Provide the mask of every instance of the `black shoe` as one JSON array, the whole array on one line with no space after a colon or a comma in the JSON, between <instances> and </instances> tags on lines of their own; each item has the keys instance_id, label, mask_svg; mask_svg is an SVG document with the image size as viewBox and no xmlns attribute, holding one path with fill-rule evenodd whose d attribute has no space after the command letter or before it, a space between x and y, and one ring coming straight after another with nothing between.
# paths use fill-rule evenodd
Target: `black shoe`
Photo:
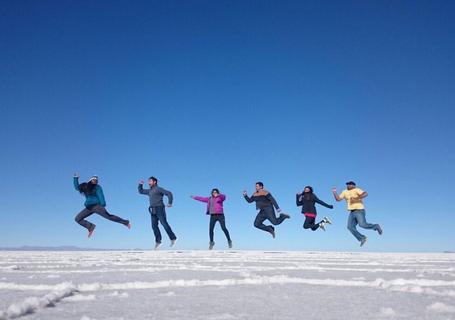
<instances>
[{"instance_id":1,"label":"black shoe","mask_svg":"<svg viewBox=\"0 0 455 320\"><path fill-rule=\"evenodd\" d=\"M233 246L233 242L232 241L228 241L228 247L231 249Z\"/></svg>"},{"instance_id":2,"label":"black shoe","mask_svg":"<svg viewBox=\"0 0 455 320\"><path fill-rule=\"evenodd\" d=\"M215 242L210 242L209 245L209 250L212 250L215 244Z\"/></svg>"},{"instance_id":3,"label":"black shoe","mask_svg":"<svg viewBox=\"0 0 455 320\"><path fill-rule=\"evenodd\" d=\"M379 235L382 235L383 231L381 227L379 226L381 225L377 225L376 231L377 231Z\"/></svg>"}]
</instances>

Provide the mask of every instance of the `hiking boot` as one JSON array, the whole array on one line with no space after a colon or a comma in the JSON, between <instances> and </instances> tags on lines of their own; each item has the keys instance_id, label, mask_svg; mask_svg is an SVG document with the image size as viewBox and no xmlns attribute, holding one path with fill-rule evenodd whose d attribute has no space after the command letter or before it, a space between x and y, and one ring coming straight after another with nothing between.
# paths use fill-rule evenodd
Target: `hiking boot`
<instances>
[{"instance_id":1,"label":"hiking boot","mask_svg":"<svg viewBox=\"0 0 455 320\"><path fill-rule=\"evenodd\" d=\"M96 226L94 224L93 227L89 229L88 236L89 239L93 234Z\"/></svg>"},{"instance_id":2,"label":"hiking boot","mask_svg":"<svg viewBox=\"0 0 455 320\"><path fill-rule=\"evenodd\" d=\"M377 231L379 235L382 235L383 231L379 224L378 224L376 228L376 232Z\"/></svg>"},{"instance_id":3,"label":"hiking boot","mask_svg":"<svg viewBox=\"0 0 455 320\"><path fill-rule=\"evenodd\" d=\"M360 247L363 247L364 245L367 241L367 237L364 237L360 242Z\"/></svg>"},{"instance_id":4,"label":"hiking boot","mask_svg":"<svg viewBox=\"0 0 455 320\"><path fill-rule=\"evenodd\" d=\"M233 242L232 241L228 241L228 246L231 250L233 246Z\"/></svg>"},{"instance_id":5,"label":"hiking boot","mask_svg":"<svg viewBox=\"0 0 455 320\"><path fill-rule=\"evenodd\" d=\"M174 247L177 241L177 237L176 239L171 240L170 247Z\"/></svg>"},{"instance_id":6,"label":"hiking boot","mask_svg":"<svg viewBox=\"0 0 455 320\"><path fill-rule=\"evenodd\" d=\"M209 250L212 250L215 244L215 242L210 242L209 245Z\"/></svg>"},{"instance_id":7,"label":"hiking boot","mask_svg":"<svg viewBox=\"0 0 455 320\"><path fill-rule=\"evenodd\" d=\"M154 248L154 250L158 250L161 245L161 242L156 242Z\"/></svg>"}]
</instances>

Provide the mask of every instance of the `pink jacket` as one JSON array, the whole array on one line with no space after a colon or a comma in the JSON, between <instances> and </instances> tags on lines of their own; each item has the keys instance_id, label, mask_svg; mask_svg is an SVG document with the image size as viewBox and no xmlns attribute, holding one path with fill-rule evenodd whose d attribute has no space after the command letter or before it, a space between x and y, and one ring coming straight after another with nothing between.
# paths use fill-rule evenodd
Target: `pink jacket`
<instances>
[{"instance_id":1,"label":"pink jacket","mask_svg":"<svg viewBox=\"0 0 455 320\"><path fill-rule=\"evenodd\" d=\"M213 209L211 214L224 214L223 207L223 203L227 197L223 194L219 194L218 197L213 198L214 202L213 205ZM195 196L194 199L203 202L207 203L207 214L210 214L210 199L212 199L212 197L205 197Z\"/></svg>"}]
</instances>

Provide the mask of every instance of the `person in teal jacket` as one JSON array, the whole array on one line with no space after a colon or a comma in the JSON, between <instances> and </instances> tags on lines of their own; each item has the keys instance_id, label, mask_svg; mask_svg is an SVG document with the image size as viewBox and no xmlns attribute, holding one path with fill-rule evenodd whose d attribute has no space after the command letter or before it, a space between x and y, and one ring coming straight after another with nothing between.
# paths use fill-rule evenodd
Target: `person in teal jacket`
<instances>
[{"instance_id":1,"label":"person in teal jacket","mask_svg":"<svg viewBox=\"0 0 455 320\"><path fill-rule=\"evenodd\" d=\"M79 175L76 173L73 178L74 188L86 197L84 205L85 207L75 218L76 222L88 230L88 237L91 237L95 229L96 225L86 220L86 218L94 213L96 213L107 219L124 225L131 229L131 225L129 220L125 220L117 216L111 214L105 209L106 203L102 188L98 183L98 176L95 175L91 177L89 181L79 184Z\"/></svg>"}]
</instances>

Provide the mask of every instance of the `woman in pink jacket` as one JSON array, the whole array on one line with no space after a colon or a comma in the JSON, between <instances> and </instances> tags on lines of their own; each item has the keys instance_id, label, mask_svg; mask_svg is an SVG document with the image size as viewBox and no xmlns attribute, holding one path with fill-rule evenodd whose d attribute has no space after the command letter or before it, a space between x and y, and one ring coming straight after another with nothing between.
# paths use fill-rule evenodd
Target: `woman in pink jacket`
<instances>
[{"instance_id":1,"label":"woman in pink jacket","mask_svg":"<svg viewBox=\"0 0 455 320\"><path fill-rule=\"evenodd\" d=\"M194 199L203 202L207 203L207 209L206 213L210 216L209 237L210 236L209 250L212 250L215 244L214 239L214 228L217 221L219 221L221 227L228 241L229 248L232 248L232 241L230 237L229 232L226 227L225 222L225 218L223 208L223 203L227 197L223 194L220 194L219 190L215 188L216 189L212 189L211 195L210 197L190 196Z\"/></svg>"}]
</instances>

